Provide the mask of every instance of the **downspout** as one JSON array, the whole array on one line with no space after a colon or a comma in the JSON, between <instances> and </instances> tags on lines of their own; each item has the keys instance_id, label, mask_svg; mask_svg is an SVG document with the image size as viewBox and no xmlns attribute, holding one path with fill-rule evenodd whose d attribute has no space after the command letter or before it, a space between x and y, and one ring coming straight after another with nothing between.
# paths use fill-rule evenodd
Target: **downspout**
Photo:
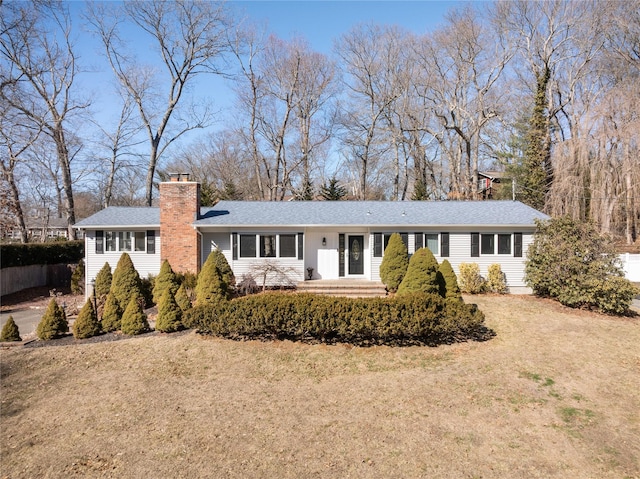
<instances>
[{"instance_id":1,"label":"downspout","mask_svg":"<svg viewBox=\"0 0 640 479\"><path fill-rule=\"evenodd\" d=\"M199 255L200 261L198 262L197 269L197 274L200 272L203 260L203 237L197 226L194 223L193 227L197 234L199 235L200 239L200 257Z\"/></svg>"}]
</instances>

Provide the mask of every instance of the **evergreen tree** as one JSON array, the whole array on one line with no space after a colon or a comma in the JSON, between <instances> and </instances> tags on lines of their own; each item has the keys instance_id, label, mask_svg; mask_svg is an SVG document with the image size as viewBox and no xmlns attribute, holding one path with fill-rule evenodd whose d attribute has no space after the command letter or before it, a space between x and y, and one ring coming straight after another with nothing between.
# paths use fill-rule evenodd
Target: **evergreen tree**
<instances>
[{"instance_id":1,"label":"evergreen tree","mask_svg":"<svg viewBox=\"0 0 640 479\"><path fill-rule=\"evenodd\" d=\"M102 331L108 332L117 331L120 327L121 320L123 312L117 300L113 294L107 294L101 319Z\"/></svg>"},{"instance_id":2,"label":"evergreen tree","mask_svg":"<svg viewBox=\"0 0 640 479\"><path fill-rule=\"evenodd\" d=\"M101 327L96 314L92 300L88 299L79 314L72 327L73 334L76 339L82 339L92 337L98 335L101 331Z\"/></svg>"},{"instance_id":3,"label":"evergreen tree","mask_svg":"<svg viewBox=\"0 0 640 479\"><path fill-rule=\"evenodd\" d=\"M96 276L95 281L94 289L96 297L101 305L102 304L110 290L112 281L112 274L111 267L107 261L100 270Z\"/></svg>"},{"instance_id":4,"label":"evergreen tree","mask_svg":"<svg viewBox=\"0 0 640 479\"><path fill-rule=\"evenodd\" d=\"M210 253L198 276L195 293L196 293L196 304L201 305L215 303L222 299L227 299L229 295L228 287L227 283L224 279L224 274L219 265L220 260L217 255L223 256L224 262L228 265L224 256L220 251L216 249Z\"/></svg>"},{"instance_id":5,"label":"evergreen tree","mask_svg":"<svg viewBox=\"0 0 640 479\"><path fill-rule=\"evenodd\" d=\"M83 259L80 259L72 274L71 279L71 293L75 295L79 295L84 293L85 264Z\"/></svg>"},{"instance_id":6,"label":"evergreen tree","mask_svg":"<svg viewBox=\"0 0 640 479\"><path fill-rule=\"evenodd\" d=\"M191 309L192 305L191 300L188 294L187 295L187 290L184 284L181 284L176 293L175 298L178 305L179 305L183 312Z\"/></svg>"},{"instance_id":7,"label":"evergreen tree","mask_svg":"<svg viewBox=\"0 0 640 479\"><path fill-rule=\"evenodd\" d=\"M134 266L130 257L127 253L123 253L119 260L113 275L110 293L114 295L120 305L128 305L132 298L143 297L140 277Z\"/></svg>"},{"instance_id":8,"label":"evergreen tree","mask_svg":"<svg viewBox=\"0 0 640 479\"><path fill-rule=\"evenodd\" d=\"M182 321L182 311L176 302L173 292L169 288L165 290L159 304L159 310L156 322L155 330L162 332L166 332L168 333L177 331L183 328Z\"/></svg>"},{"instance_id":9,"label":"evergreen tree","mask_svg":"<svg viewBox=\"0 0 640 479\"><path fill-rule=\"evenodd\" d=\"M174 295L176 294L178 287L177 278L166 258L162 263L159 275L156 277L153 289L153 302L158 305L162 297L167 289L171 289Z\"/></svg>"},{"instance_id":10,"label":"evergreen tree","mask_svg":"<svg viewBox=\"0 0 640 479\"><path fill-rule=\"evenodd\" d=\"M45 313L41 319L36 329L37 337L42 340L50 340L62 336L69 331L69 328L65 312L56 302L55 298L52 298Z\"/></svg>"},{"instance_id":11,"label":"evergreen tree","mask_svg":"<svg viewBox=\"0 0 640 479\"><path fill-rule=\"evenodd\" d=\"M315 195L313 184L309 177L305 177L302 184L300 190L296 192L295 196L295 200L300 201L311 201L314 199Z\"/></svg>"},{"instance_id":12,"label":"evergreen tree","mask_svg":"<svg viewBox=\"0 0 640 479\"><path fill-rule=\"evenodd\" d=\"M17 325L14 321L13 316L10 315L7 321L3 327L0 336L0 341L4 342L23 341L19 333L19 329Z\"/></svg>"},{"instance_id":13,"label":"evergreen tree","mask_svg":"<svg viewBox=\"0 0 640 479\"><path fill-rule=\"evenodd\" d=\"M462 298L456 275L450 263L447 259L444 259L438 268L438 278L440 289L440 295L445 298L450 299L462 300Z\"/></svg>"},{"instance_id":14,"label":"evergreen tree","mask_svg":"<svg viewBox=\"0 0 640 479\"><path fill-rule=\"evenodd\" d=\"M330 179L328 184L321 185L320 195L326 200L331 201L335 201L342 200L346 196L347 192L346 188L340 186L336 177L335 176Z\"/></svg>"},{"instance_id":15,"label":"evergreen tree","mask_svg":"<svg viewBox=\"0 0 640 479\"><path fill-rule=\"evenodd\" d=\"M421 177L415 181L414 186L413 192L410 200L417 201L422 201L428 199L428 194L426 182Z\"/></svg>"},{"instance_id":16,"label":"evergreen tree","mask_svg":"<svg viewBox=\"0 0 640 479\"><path fill-rule=\"evenodd\" d=\"M380 266L380 274L381 280L385 285L389 292L396 292L406 273L409 262L407 248L399 233L393 233L390 238L387 246L385 250L382 262Z\"/></svg>"},{"instance_id":17,"label":"evergreen tree","mask_svg":"<svg viewBox=\"0 0 640 479\"><path fill-rule=\"evenodd\" d=\"M398 295L406 294L411 292L440 293L440 285L438 281L438 264L432 252L427 247L421 248L412 255L407 271L398 289Z\"/></svg>"},{"instance_id":18,"label":"evergreen tree","mask_svg":"<svg viewBox=\"0 0 640 479\"><path fill-rule=\"evenodd\" d=\"M127 307L122 317L120 328L123 334L132 335L137 335L149 331L149 326L146 314L144 312L141 305L143 301L140 297L132 297L129 302Z\"/></svg>"}]
</instances>

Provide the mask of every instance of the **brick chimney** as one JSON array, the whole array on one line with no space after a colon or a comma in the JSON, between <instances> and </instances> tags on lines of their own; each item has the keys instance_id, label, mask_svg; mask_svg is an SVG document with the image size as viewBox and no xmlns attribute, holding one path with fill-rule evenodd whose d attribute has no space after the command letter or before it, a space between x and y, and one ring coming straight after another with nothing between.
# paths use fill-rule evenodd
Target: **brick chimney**
<instances>
[{"instance_id":1,"label":"brick chimney","mask_svg":"<svg viewBox=\"0 0 640 479\"><path fill-rule=\"evenodd\" d=\"M186 173L170 174L170 181L160 183L160 221L161 261L167 259L175 272L189 272L197 274L200 268L201 260L201 240L199 234L192 225L194 221L198 219L200 211L200 184L190 180L190 175Z\"/></svg>"}]
</instances>

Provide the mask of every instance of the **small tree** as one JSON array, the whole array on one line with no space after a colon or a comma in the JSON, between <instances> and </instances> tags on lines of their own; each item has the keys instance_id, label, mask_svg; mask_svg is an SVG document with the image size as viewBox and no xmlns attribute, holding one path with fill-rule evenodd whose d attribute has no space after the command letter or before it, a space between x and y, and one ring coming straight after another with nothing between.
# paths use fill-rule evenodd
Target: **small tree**
<instances>
[{"instance_id":1,"label":"small tree","mask_svg":"<svg viewBox=\"0 0 640 479\"><path fill-rule=\"evenodd\" d=\"M13 316L10 315L7 321L3 327L0 336L0 341L4 342L23 341L19 333L19 329L17 325L14 321Z\"/></svg>"},{"instance_id":2,"label":"small tree","mask_svg":"<svg viewBox=\"0 0 640 479\"><path fill-rule=\"evenodd\" d=\"M334 175L329 181L329 182L321 186L320 193L323 198L328 201L335 201L342 200L346 196L347 192L346 188L340 185L336 177Z\"/></svg>"},{"instance_id":3,"label":"small tree","mask_svg":"<svg viewBox=\"0 0 640 479\"><path fill-rule=\"evenodd\" d=\"M171 267L169 262L165 259L162 264L159 275L155 279L153 290L153 302L158 305L167 289L170 289L175 296L178 288L177 278Z\"/></svg>"},{"instance_id":4,"label":"small tree","mask_svg":"<svg viewBox=\"0 0 640 479\"><path fill-rule=\"evenodd\" d=\"M92 300L90 298L82 308L72 327L73 334L76 339L82 339L92 337L98 335L101 331L101 327L96 314Z\"/></svg>"},{"instance_id":5,"label":"small tree","mask_svg":"<svg viewBox=\"0 0 640 479\"><path fill-rule=\"evenodd\" d=\"M398 288L398 295L408 294L414 292L421 292L439 294L440 290L437 273L438 271L438 264L432 252L427 248L421 248L414 253L409 262L408 268L404 277Z\"/></svg>"},{"instance_id":6,"label":"small tree","mask_svg":"<svg viewBox=\"0 0 640 479\"><path fill-rule=\"evenodd\" d=\"M198 276L196 287L196 303L199 305L208 304L212 304L222 299L228 299L231 292L231 284L236 282L232 271L226 259L220 250L214 249L210 254L204 264Z\"/></svg>"},{"instance_id":7,"label":"small tree","mask_svg":"<svg viewBox=\"0 0 640 479\"><path fill-rule=\"evenodd\" d=\"M79 295L84 293L85 262L81 258L73 271L71 278L71 293L75 295Z\"/></svg>"},{"instance_id":8,"label":"small tree","mask_svg":"<svg viewBox=\"0 0 640 479\"><path fill-rule=\"evenodd\" d=\"M399 233L393 233L390 238L387 246L384 252L384 256L380 268L380 274L381 280L385 285L389 292L396 292L406 273L409 263L407 248Z\"/></svg>"},{"instance_id":9,"label":"small tree","mask_svg":"<svg viewBox=\"0 0 640 479\"><path fill-rule=\"evenodd\" d=\"M123 312L117 300L113 294L107 294L101 319L102 331L109 332L116 331L120 328L121 320Z\"/></svg>"},{"instance_id":10,"label":"small tree","mask_svg":"<svg viewBox=\"0 0 640 479\"><path fill-rule=\"evenodd\" d=\"M37 337L42 340L50 340L62 336L69 331L69 328L65 312L56 302L55 298L52 298L45 313L39 323L36 329Z\"/></svg>"},{"instance_id":11,"label":"small tree","mask_svg":"<svg viewBox=\"0 0 640 479\"><path fill-rule=\"evenodd\" d=\"M506 281L506 276L502 270L500 264L491 264L488 269L487 284L487 289L492 292L500 294L504 294L508 293L508 289Z\"/></svg>"},{"instance_id":12,"label":"small tree","mask_svg":"<svg viewBox=\"0 0 640 479\"><path fill-rule=\"evenodd\" d=\"M149 331L149 326L147 317L142 308L143 299L138 297L132 297L129 302L127 307L122 317L120 328L123 333L129 335L137 335Z\"/></svg>"},{"instance_id":13,"label":"small tree","mask_svg":"<svg viewBox=\"0 0 640 479\"><path fill-rule=\"evenodd\" d=\"M192 305L191 300L187 292L186 288L183 283L178 289L175 296L176 303L178 304L183 312L191 309Z\"/></svg>"},{"instance_id":14,"label":"small tree","mask_svg":"<svg viewBox=\"0 0 640 479\"><path fill-rule=\"evenodd\" d=\"M112 281L112 274L111 267L107 261L100 270L96 276L95 281L94 287L94 291L98 304L98 309L105 303L106 297L110 290Z\"/></svg>"},{"instance_id":15,"label":"small tree","mask_svg":"<svg viewBox=\"0 0 640 479\"><path fill-rule=\"evenodd\" d=\"M142 297L141 281L138 273L136 270L130 257L127 253L123 253L119 260L113 275L110 291L115 297L120 305L128 305L132 298Z\"/></svg>"},{"instance_id":16,"label":"small tree","mask_svg":"<svg viewBox=\"0 0 640 479\"><path fill-rule=\"evenodd\" d=\"M472 294L479 294L484 292L486 287L486 281L480 274L480 270L477 263L461 263L459 267L459 274L460 288L462 292Z\"/></svg>"},{"instance_id":17,"label":"small tree","mask_svg":"<svg viewBox=\"0 0 640 479\"><path fill-rule=\"evenodd\" d=\"M442 297L449 299L462 300L462 298L456 275L450 263L447 259L444 259L438 269L438 279L440 287L440 293Z\"/></svg>"},{"instance_id":18,"label":"small tree","mask_svg":"<svg viewBox=\"0 0 640 479\"><path fill-rule=\"evenodd\" d=\"M183 328L182 321L182 311L176 302L174 295L170 288L167 288L163 296L160 301L158 315L155 330L168 333L177 331Z\"/></svg>"}]
</instances>

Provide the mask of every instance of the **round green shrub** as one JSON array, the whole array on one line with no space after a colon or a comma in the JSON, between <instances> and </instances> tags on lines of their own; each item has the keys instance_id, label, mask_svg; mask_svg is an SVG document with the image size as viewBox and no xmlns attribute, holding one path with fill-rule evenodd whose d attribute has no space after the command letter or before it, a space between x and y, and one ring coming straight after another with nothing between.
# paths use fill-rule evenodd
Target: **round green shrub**
<instances>
[{"instance_id":1,"label":"round green shrub","mask_svg":"<svg viewBox=\"0 0 640 479\"><path fill-rule=\"evenodd\" d=\"M52 298L45 313L41 319L36 329L37 337L42 340L51 340L62 336L69 331L68 321L67 321L65 312L56 302L55 298Z\"/></svg>"},{"instance_id":2,"label":"round green shrub","mask_svg":"<svg viewBox=\"0 0 640 479\"><path fill-rule=\"evenodd\" d=\"M92 300L88 299L82 308L77 318L73 324L72 329L73 334L76 339L80 339L89 338L100 334L101 329Z\"/></svg>"},{"instance_id":3,"label":"round green shrub","mask_svg":"<svg viewBox=\"0 0 640 479\"><path fill-rule=\"evenodd\" d=\"M0 336L0 341L4 342L23 341L19 333L19 329L12 316L10 315L2 329Z\"/></svg>"},{"instance_id":4,"label":"round green shrub","mask_svg":"<svg viewBox=\"0 0 640 479\"><path fill-rule=\"evenodd\" d=\"M181 284L177 291L175 296L175 300L182 310L182 311L186 311L192 307L192 305L190 297L185 286L185 284Z\"/></svg>"},{"instance_id":5,"label":"round green shrub","mask_svg":"<svg viewBox=\"0 0 640 479\"><path fill-rule=\"evenodd\" d=\"M508 293L508 287L506 283L506 276L502 270L500 264L491 264L488 269L487 282L486 286L488 290L494 293L503 294Z\"/></svg>"},{"instance_id":6,"label":"round green shrub","mask_svg":"<svg viewBox=\"0 0 640 479\"><path fill-rule=\"evenodd\" d=\"M110 293L114 295L120 305L128 305L132 298L142 297L141 281L138 273L136 270L130 257L127 253L122 253L115 270L113 274Z\"/></svg>"},{"instance_id":7,"label":"round green shrub","mask_svg":"<svg viewBox=\"0 0 640 479\"><path fill-rule=\"evenodd\" d=\"M195 293L196 293L196 305L212 304L230 297L235 279L228 263L222 252L215 248L209 255L202 268L198 276Z\"/></svg>"},{"instance_id":8,"label":"round green shrub","mask_svg":"<svg viewBox=\"0 0 640 479\"><path fill-rule=\"evenodd\" d=\"M406 274L398 289L398 295L419 292L434 294L440 294L440 287L437 274L438 270L438 264L432 252L427 248L421 248L412 255Z\"/></svg>"},{"instance_id":9,"label":"round green shrub","mask_svg":"<svg viewBox=\"0 0 640 479\"><path fill-rule=\"evenodd\" d=\"M153 300L154 304L159 304L166 290L170 289L175 296L178 288L177 278L171 267L169 262L165 259L162 263L160 271L158 275L155 279L153 290Z\"/></svg>"},{"instance_id":10,"label":"round green shrub","mask_svg":"<svg viewBox=\"0 0 640 479\"><path fill-rule=\"evenodd\" d=\"M448 299L462 300L462 298L456 275L450 263L447 259L444 259L438 268L438 278L440 289L440 295Z\"/></svg>"},{"instance_id":11,"label":"round green shrub","mask_svg":"<svg viewBox=\"0 0 640 479\"><path fill-rule=\"evenodd\" d=\"M459 274L460 288L462 292L472 294L479 294L484 292L486 288L486 281L480 274L480 270L477 263L461 263L459 267Z\"/></svg>"},{"instance_id":12,"label":"round green shrub","mask_svg":"<svg viewBox=\"0 0 640 479\"><path fill-rule=\"evenodd\" d=\"M182 319L182 311L176 302L171 288L167 288L164 293L160 301L155 330L168 333L183 330Z\"/></svg>"},{"instance_id":13,"label":"round green shrub","mask_svg":"<svg viewBox=\"0 0 640 479\"><path fill-rule=\"evenodd\" d=\"M73 272L71 276L71 293L75 295L79 295L84 293L85 264L83 259L80 259Z\"/></svg>"},{"instance_id":14,"label":"round green shrub","mask_svg":"<svg viewBox=\"0 0 640 479\"><path fill-rule=\"evenodd\" d=\"M113 294L107 294L101 319L101 326L103 331L108 332L116 331L120 328L121 320L123 312L117 300Z\"/></svg>"},{"instance_id":15,"label":"round green shrub","mask_svg":"<svg viewBox=\"0 0 640 479\"><path fill-rule=\"evenodd\" d=\"M149 331L149 326L146 314L144 312L141 305L142 301L141 298L135 297L131 298L127 307L122 317L120 328L123 334L132 335L137 335Z\"/></svg>"},{"instance_id":16,"label":"round green shrub","mask_svg":"<svg viewBox=\"0 0 640 479\"><path fill-rule=\"evenodd\" d=\"M407 248L399 233L393 233L389 239L380 267L380 276L381 280L389 292L396 292L406 273L409 263Z\"/></svg>"}]
</instances>

